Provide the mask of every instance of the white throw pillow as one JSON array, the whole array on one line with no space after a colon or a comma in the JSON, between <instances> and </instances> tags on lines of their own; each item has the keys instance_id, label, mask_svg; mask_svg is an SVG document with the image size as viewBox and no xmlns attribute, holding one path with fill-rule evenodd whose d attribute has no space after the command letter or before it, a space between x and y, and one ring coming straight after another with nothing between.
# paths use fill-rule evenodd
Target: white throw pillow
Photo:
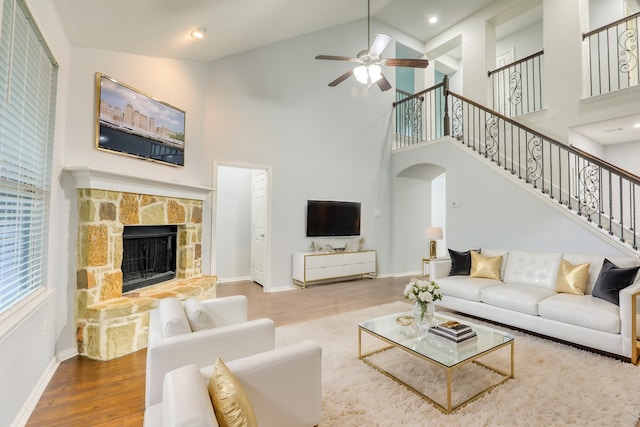
<instances>
[{"instance_id":1,"label":"white throw pillow","mask_svg":"<svg viewBox=\"0 0 640 427\"><path fill-rule=\"evenodd\" d=\"M214 328L215 326L212 316L206 307L198 300L194 298L192 298L185 301L184 310L192 331L197 331Z\"/></svg>"},{"instance_id":2,"label":"white throw pillow","mask_svg":"<svg viewBox=\"0 0 640 427\"><path fill-rule=\"evenodd\" d=\"M160 300L158 307L163 337L169 337L192 332L190 326L184 311L183 305L177 298L165 298Z\"/></svg>"}]
</instances>

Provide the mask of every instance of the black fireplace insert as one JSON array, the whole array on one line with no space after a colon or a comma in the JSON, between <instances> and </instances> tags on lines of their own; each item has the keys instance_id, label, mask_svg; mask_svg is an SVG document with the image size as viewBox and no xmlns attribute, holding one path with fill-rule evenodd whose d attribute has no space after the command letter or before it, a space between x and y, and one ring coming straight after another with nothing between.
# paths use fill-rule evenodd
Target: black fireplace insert
<instances>
[{"instance_id":1,"label":"black fireplace insert","mask_svg":"<svg viewBox=\"0 0 640 427\"><path fill-rule=\"evenodd\" d=\"M136 289L176 278L176 266L177 226L172 225L164 226L125 226L123 234L123 256L121 269L123 274L123 293Z\"/></svg>"}]
</instances>

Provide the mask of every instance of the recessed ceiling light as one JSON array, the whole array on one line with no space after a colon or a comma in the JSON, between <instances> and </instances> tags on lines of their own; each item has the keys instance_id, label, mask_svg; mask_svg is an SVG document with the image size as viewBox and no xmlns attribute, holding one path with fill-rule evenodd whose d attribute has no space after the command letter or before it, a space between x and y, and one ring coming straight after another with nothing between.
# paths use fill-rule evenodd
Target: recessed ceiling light
<instances>
[{"instance_id":1,"label":"recessed ceiling light","mask_svg":"<svg viewBox=\"0 0 640 427\"><path fill-rule=\"evenodd\" d=\"M632 126L635 128L640 128L640 122L635 124Z\"/></svg>"},{"instance_id":2,"label":"recessed ceiling light","mask_svg":"<svg viewBox=\"0 0 640 427\"><path fill-rule=\"evenodd\" d=\"M203 39L205 35L206 31L206 29L202 28L195 28L191 33L191 37L198 39Z\"/></svg>"},{"instance_id":3,"label":"recessed ceiling light","mask_svg":"<svg viewBox=\"0 0 640 427\"><path fill-rule=\"evenodd\" d=\"M428 21L430 24L434 24L438 22L438 18L435 16L433 16L429 18Z\"/></svg>"}]
</instances>

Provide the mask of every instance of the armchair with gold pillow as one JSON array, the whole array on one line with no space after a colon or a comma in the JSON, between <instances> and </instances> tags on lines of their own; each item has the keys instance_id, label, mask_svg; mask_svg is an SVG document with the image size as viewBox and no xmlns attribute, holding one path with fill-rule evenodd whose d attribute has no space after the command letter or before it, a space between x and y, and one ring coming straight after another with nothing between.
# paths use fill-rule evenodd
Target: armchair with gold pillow
<instances>
[{"instance_id":1,"label":"armchair with gold pillow","mask_svg":"<svg viewBox=\"0 0 640 427\"><path fill-rule=\"evenodd\" d=\"M322 350L320 346L312 341L304 341L299 343L230 361L212 360L208 366L202 367L192 364L169 371L164 378L161 401L145 409L144 427L176 427L181 426L220 427L309 427L318 425L321 421L322 407L321 365Z\"/></svg>"}]
</instances>

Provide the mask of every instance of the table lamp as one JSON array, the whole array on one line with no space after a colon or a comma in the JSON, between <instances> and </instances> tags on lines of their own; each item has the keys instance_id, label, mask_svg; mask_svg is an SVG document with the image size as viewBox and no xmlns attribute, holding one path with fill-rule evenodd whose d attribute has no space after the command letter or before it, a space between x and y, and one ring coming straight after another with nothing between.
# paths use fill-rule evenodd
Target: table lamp
<instances>
[{"instance_id":1,"label":"table lamp","mask_svg":"<svg viewBox=\"0 0 640 427\"><path fill-rule=\"evenodd\" d=\"M443 234L442 227L428 227L426 231L426 235L430 242L430 258L434 260L437 256L437 246L436 240L443 239Z\"/></svg>"}]
</instances>

